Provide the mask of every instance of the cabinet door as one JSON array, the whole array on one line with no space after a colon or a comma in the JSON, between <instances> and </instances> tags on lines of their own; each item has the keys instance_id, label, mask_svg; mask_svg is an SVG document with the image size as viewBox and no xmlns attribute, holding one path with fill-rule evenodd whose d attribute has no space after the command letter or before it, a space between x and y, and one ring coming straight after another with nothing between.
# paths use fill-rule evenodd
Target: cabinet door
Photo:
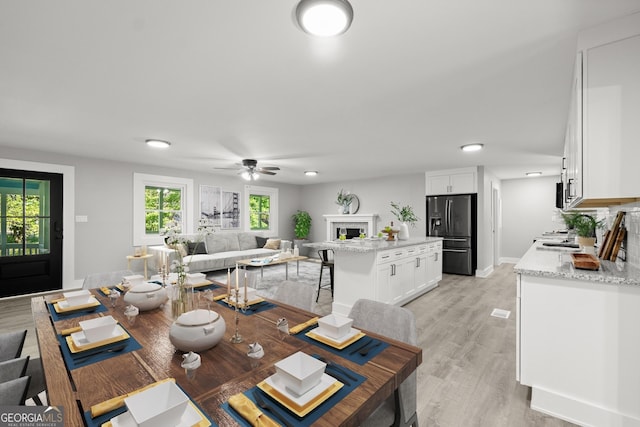
<instances>
[{"instance_id":1,"label":"cabinet door","mask_svg":"<svg viewBox=\"0 0 640 427\"><path fill-rule=\"evenodd\" d=\"M430 280L428 276L428 255L426 251L418 253L414 260L414 278L415 290L419 291L423 289L429 285Z\"/></svg>"},{"instance_id":2,"label":"cabinet door","mask_svg":"<svg viewBox=\"0 0 640 427\"><path fill-rule=\"evenodd\" d=\"M582 55L579 53L576 58L573 85L571 95L570 109L565 139L566 173L565 198L565 205L570 206L582 198L583 192L583 150L582 127Z\"/></svg>"},{"instance_id":3,"label":"cabinet door","mask_svg":"<svg viewBox=\"0 0 640 427\"><path fill-rule=\"evenodd\" d=\"M388 304L392 304L391 289L392 283L391 283L393 268L391 263L386 263L382 264L378 264L377 269L377 301L383 302Z\"/></svg>"},{"instance_id":4,"label":"cabinet door","mask_svg":"<svg viewBox=\"0 0 640 427\"><path fill-rule=\"evenodd\" d=\"M442 280L442 244L443 243L439 242L429 244L427 258L427 280L429 286L437 283Z\"/></svg>"},{"instance_id":5,"label":"cabinet door","mask_svg":"<svg viewBox=\"0 0 640 427\"><path fill-rule=\"evenodd\" d=\"M466 193L476 193L475 178L475 174L472 172L466 172L464 173L458 173L450 175L450 189L449 193L465 194Z\"/></svg>"},{"instance_id":6,"label":"cabinet door","mask_svg":"<svg viewBox=\"0 0 640 427\"><path fill-rule=\"evenodd\" d=\"M427 195L437 195L446 194L450 192L450 175L434 175L427 177Z\"/></svg>"}]
</instances>

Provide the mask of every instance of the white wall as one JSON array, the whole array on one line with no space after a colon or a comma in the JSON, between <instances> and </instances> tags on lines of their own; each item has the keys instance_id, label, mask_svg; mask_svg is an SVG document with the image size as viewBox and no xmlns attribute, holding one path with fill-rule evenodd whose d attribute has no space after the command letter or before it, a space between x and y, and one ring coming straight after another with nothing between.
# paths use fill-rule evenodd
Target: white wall
<instances>
[{"instance_id":1,"label":"white wall","mask_svg":"<svg viewBox=\"0 0 640 427\"><path fill-rule=\"evenodd\" d=\"M501 188L501 181L490 171L483 167L478 167L478 187L477 242L477 262L476 275L483 277L487 277L493 270L494 264L494 232L500 237L501 229L494 230L494 215L499 212L493 213L492 202L492 196L494 187L500 194Z\"/></svg>"},{"instance_id":2,"label":"white wall","mask_svg":"<svg viewBox=\"0 0 640 427\"><path fill-rule=\"evenodd\" d=\"M519 259L531 245L535 237L539 236L544 232L565 227L561 222L554 221L554 214L558 211L555 207L555 185L559 180L558 176L552 177L535 177L511 180L505 180L501 181L502 197L502 221L501 258L514 259Z\"/></svg>"}]
</instances>

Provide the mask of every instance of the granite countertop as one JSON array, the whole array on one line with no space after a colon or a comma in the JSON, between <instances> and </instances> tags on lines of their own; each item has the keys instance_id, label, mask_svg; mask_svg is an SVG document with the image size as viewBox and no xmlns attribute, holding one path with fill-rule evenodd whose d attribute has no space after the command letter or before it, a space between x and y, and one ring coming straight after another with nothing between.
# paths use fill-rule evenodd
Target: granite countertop
<instances>
[{"instance_id":1,"label":"granite countertop","mask_svg":"<svg viewBox=\"0 0 640 427\"><path fill-rule=\"evenodd\" d=\"M552 250L542 246L543 241L536 241L515 266L513 270L524 275L544 277L571 279L618 285L633 285L640 286L640 269L620 261L613 262L600 260L600 270L591 270L575 269L571 261L571 253L563 250Z\"/></svg>"},{"instance_id":2,"label":"granite countertop","mask_svg":"<svg viewBox=\"0 0 640 427\"><path fill-rule=\"evenodd\" d=\"M383 239L379 240L367 239L361 240L357 238L344 241L332 241L305 243L304 246L316 249L333 249L334 251L357 252L363 253L381 250L393 249L440 241L442 240L442 237L423 237L419 238L411 238L407 240L403 240L387 241Z\"/></svg>"}]
</instances>

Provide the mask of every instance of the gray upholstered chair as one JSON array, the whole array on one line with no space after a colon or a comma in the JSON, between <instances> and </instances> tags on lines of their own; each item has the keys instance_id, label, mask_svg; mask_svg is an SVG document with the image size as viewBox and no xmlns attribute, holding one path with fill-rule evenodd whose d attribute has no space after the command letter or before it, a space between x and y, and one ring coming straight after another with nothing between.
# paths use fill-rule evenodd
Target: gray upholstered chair
<instances>
[{"instance_id":1,"label":"gray upholstered chair","mask_svg":"<svg viewBox=\"0 0 640 427\"><path fill-rule=\"evenodd\" d=\"M1 383L0 384L0 406L24 405L26 393L30 381L30 377L24 376L19 378Z\"/></svg>"},{"instance_id":2,"label":"gray upholstered chair","mask_svg":"<svg viewBox=\"0 0 640 427\"><path fill-rule=\"evenodd\" d=\"M134 274L131 270L122 270L120 271L116 271L99 273L95 273L87 275L84 279L83 285L83 289L89 289L96 288L104 286L111 286L120 283L125 276L129 276Z\"/></svg>"},{"instance_id":3,"label":"gray upholstered chair","mask_svg":"<svg viewBox=\"0 0 640 427\"><path fill-rule=\"evenodd\" d=\"M29 356L21 357L0 362L0 383L12 380L24 376L26 371L29 360Z\"/></svg>"},{"instance_id":4,"label":"gray upholstered chair","mask_svg":"<svg viewBox=\"0 0 640 427\"><path fill-rule=\"evenodd\" d=\"M46 386L41 359L37 357L29 360L25 374L31 378L26 395L26 399L32 399L36 405L42 406L44 404L38 395L46 390Z\"/></svg>"},{"instance_id":5,"label":"gray upholstered chair","mask_svg":"<svg viewBox=\"0 0 640 427\"><path fill-rule=\"evenodd\" d=\"M415 318L412 312L404 308L365 299L356 300L348 316L354 320L354 326L400 341L413 345L417 344L417 336ZM367 426L411 426L418 427L417 410L417 389L416 372L413 372L399 387L394 394L381 405L376 410L362 425Z\"/></svg>"},{"instance_id":6,"label":"gray upholstered chair","mask_svg":"<svg viewBox=\"0 0 640 427\"><path fill-rule=\"evenodd\" d=\"M313 287L299 282L285 280L279 284L277 289L273 297L273 299L289 305L294 306L307 311L314 311L314 297L315 291Z\"/></svg>"},{"instance_id":7,"label":"gray upholstered chair","mask_svg":"<svg viewBox=\"0 0 640 427\"><path fill-rule=\"evenodd\" d=\"M27 332L27 330L22 330L18 331L11 331L0 334L0 361L4 361L17 358L21 356L22 351Z\"/></svg>"}]
</instances>

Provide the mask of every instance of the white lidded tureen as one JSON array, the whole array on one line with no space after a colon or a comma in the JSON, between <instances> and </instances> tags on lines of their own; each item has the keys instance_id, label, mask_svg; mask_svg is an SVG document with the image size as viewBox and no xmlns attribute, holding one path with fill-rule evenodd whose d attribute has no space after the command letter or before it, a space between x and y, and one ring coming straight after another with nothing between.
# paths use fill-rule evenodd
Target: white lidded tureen
<instances>
[{"instance_id":1,"label":"white lidded tureen","mask_svg":"<svg viewBox=\"0 0 640 427\"><path fill-rule=\"evenodd\" d=\"M136 306L141 311L146 311L154 309L165 303L169 299L165 288L158 284L148 282L144 282L131 287L126 293L123 300L128 304Z\"/></svg>"},{"instance_id":2,"label":"white lidded tureen","mask_svg":"<svg viewBox=\"0 0 640 427\"><path fill-rule=\"evenodd\" d=\"M184 351L202 351L214 347L222 338L226 330L226 324L223 318L219 314L214 311L203 309L197 309L181 314L173 323L170 329L170 340L177 349Z\"/></svg>"}]
</instances>

